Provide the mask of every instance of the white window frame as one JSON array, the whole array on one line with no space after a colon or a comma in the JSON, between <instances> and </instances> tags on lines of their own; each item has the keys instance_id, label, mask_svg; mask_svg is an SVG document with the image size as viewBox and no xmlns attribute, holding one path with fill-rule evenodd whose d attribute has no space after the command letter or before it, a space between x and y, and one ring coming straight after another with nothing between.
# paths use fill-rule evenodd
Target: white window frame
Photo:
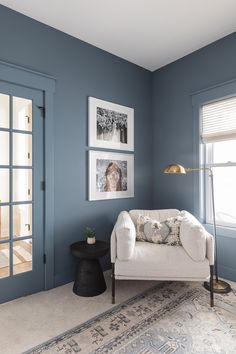
<instances>
[{"instance_id":1,"label":"white window frame","mask_svg":"<svg viewBox=\"0 0 236 354\"><path fill-rule=\"evenodd\" d=\"M205 195L204 199L205 211L205 220L206 224L213 224L212 211L212 207L211 186L211 182L207 172L205 175L204 184L205 185L200 187L205 189ZM213 145L214 143L208 145L208 148L204 143L204 152L203 156L204 160L202 162L206 168L225 167L231 167L235 166L236 168L236 162L216 163L212 163L213 149ZM217 226L221 226L225 227L236 228L236 223L232 223L220 221L218 221L216 216L216 222ZM214 176L213 174L213 178L214 180Z\"/></svg>"},{"instance_id":2,"label":"white window frame","mask_svg":"<svg viewBox=\"0 0 236 354\"><path fill-rule=\"evenodd\" d=\"M207 88L198 91L191 94L192 99L193 115L193 156L192 167L206 167L204 163L205 146L202 142L200 137L201 133L201 122L202 106L205 104L236 95L236 79L226 82ZM194 214L198 219L206 228L209 232L213 232L212 225L206 222L206 205L204 195L206 194L206 190L205 190L207 183L205 183L205 178L210 178L208 173L201 172L199 173L193 173L193 196ZM236 238L235 228L217 225L217 234L226 237L232 238Z\"/></svg>"}]
</instances>

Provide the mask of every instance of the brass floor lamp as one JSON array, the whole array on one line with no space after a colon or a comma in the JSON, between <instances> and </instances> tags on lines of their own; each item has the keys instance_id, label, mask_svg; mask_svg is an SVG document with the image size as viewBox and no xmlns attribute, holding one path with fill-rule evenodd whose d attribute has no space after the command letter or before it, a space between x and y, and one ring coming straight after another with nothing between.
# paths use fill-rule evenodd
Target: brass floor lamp
<instances>
[{"instance_id":1,"label":"brass floor lamp","mask_svg":"<svg viewBox=\"0 0 236 354\"><path fill-rule=\"evenodd\" d=\"M230 285L226 282L218 278L217 252L217 248L216 227L215 212L214 191L213 176L213 172L211 168L186 168L181 165L177 164L172 164L168 166L164 169L164 173L171 174L185 174L189 172L196 171L208 171L209 173L209 177L211 181L211 189L212 203L213 225L213 234L215 242L215 278L213 281L213 291L216 293L227 293L231 291L231 289ZM209 282L205 282L204 287L208 290L210 290L210 286Z\"/></svg>"}]
</instances>

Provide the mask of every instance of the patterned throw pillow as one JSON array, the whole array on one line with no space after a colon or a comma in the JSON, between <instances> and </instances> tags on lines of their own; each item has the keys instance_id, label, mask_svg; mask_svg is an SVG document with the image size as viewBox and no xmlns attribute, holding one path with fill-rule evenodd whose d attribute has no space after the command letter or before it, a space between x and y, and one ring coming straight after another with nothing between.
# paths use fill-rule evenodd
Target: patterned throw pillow
<instances>
[{"instance_id":1,"label":"patterned throw pillow","mask_svg":"<svg viewBox=\"0 0 236 354\"><path fill-rule=\"evenodd\" d=\"M150 242L158 244L165 244L173 246L176 245L181 245L179 234L181 219L183 219L179 216L170 218L165 221L161 222L154 220L147 216L139 215L137 220L136 231L136 241Z\"/></svg>"},{"instance_id":2,"label":"patterned throw pillow","mask_svg":"<svg viewBox=\"0 0 236 354\"><path fill-rule=\"evenodd\" d=\"M176 246L177 245L182 246L182 244L180 238L180 228L181 222L183 218L181 215L177 215L179 216L169 218L165 221L167 225L170 229L170 233L168 236L167 244L172 246Z\"/></svg>"},{"instance_id":3,"label":"patterned throw pillow","mask_svg":"<svg viewBox=\"0 0 236 354\"><path fill-rule=\"evenodd\" d=\"M165 222L160 222L156 220L154 220L147 216L139 215L138 220L137 218L136 233L136 238L138 241L142 241L155 243L160 244L165 243L166 239L170 232L170 230L168 226L167 226Z\"/></svg>"}]
</instances>

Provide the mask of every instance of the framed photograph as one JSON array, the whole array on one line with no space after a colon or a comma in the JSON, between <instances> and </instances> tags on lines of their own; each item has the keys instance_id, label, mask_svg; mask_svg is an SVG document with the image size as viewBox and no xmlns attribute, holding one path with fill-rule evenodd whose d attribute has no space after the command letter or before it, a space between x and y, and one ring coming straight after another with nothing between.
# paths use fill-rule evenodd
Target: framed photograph
<instances>
[{"instance_id":1,"label":"framed photograph","mask_svg":"<svg viewBox=\"0 0 236 354\"><path fill-rule=\"evenodd\" d=\"M118 153L102 151L89 151L89 200L115 199L118 198L129 198L134 197L134 155L122 153Z\"/></svg>"},{"instance_id":2,"label":"framed photograph","mask_svg":"<svg viewBox=\"0 0 236 354\"><path fill-rule=\"evenodd\" d=\"M88 107L89 109L89 146L94 147L123 150L134 151L134 109L106 101L101 100L93 97L89 97Z\"/></svg>"}]
</instances>

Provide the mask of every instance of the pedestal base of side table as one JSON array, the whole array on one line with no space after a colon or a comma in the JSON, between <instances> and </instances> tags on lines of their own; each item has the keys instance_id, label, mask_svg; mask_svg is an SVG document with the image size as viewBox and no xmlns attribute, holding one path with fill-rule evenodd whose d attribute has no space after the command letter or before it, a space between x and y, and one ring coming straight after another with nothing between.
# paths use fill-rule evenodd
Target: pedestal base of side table
<instances>
[{"instance_id":1,"label":"pedestal base of side table","mask_svg":"<svg viewBox=\"0 0 236 354\"><path fill-rule=\"evenodd\" d=\"M79 296L88 297L96 296L103 293L106 289L106 285L103 273L98 259L81 259L78 265L76 276L73 288L73 292Z\"/></svg>"}]
</instances>

